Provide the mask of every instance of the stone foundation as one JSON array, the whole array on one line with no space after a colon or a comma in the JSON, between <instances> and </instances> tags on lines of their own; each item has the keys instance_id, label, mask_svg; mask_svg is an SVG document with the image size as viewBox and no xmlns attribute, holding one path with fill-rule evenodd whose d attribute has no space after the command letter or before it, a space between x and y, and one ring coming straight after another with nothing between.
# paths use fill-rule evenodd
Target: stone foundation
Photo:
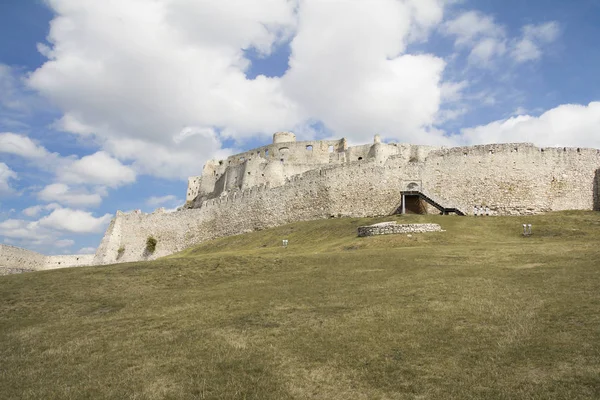
<instances>
[{"instance_id":1,"label":"stone foundation","mask_svg":"<svg viewBox=\"0 0 600 400\"><path fill-rule=\"evenodd\" d=\"M361 237L381 235L413 233L436 232L441 232L442 230L439 224L398 224L395 222L385 222L368 226L363 226L358 228L358 236Z\"/></svg>"}]
</instances>

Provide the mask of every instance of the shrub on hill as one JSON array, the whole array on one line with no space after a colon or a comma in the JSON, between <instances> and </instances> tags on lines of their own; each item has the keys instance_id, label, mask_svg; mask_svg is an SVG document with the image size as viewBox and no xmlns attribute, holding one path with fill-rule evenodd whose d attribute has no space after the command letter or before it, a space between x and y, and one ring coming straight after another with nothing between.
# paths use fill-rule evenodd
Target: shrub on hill
<instances>
[{"instance_id":1,"label":"shrub on hill","mask_svg":"<svg viewBox=\"0 0 600 400\"><path fill-rule=\"evenodd\" d=\"M157 243L157 239L152 236L149 236L146 241L146 250L149 254L153 254L155 252Z\"/></svg>"}]
</instances>

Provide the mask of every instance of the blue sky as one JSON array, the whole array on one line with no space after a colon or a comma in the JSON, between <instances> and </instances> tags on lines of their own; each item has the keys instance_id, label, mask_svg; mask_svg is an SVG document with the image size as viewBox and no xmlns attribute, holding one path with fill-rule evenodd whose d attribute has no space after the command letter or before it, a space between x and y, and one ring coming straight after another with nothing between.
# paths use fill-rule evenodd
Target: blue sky
<instances>
[{"instance_id":1,"label":"blue sky","mask_svg":"<svg viewBox=\"0 0 600 400\"><path fill-rule=\"evenodd\" d=\"M367 143L378 132L388 141L451 146L495 142L531 142L545 146L600 147L600 45L600 0L550 1L485 0L463 1L374 0L370 2L305 0L232 0L225 2L114 0L5 0L0 3L0 242L52 254L93 252L116 210L174 208L183 203L187 176L200 175L204 162L268 143L273 132L292 129L300 139L346 137L353 143Z\"/></svg>"}]
</instances>

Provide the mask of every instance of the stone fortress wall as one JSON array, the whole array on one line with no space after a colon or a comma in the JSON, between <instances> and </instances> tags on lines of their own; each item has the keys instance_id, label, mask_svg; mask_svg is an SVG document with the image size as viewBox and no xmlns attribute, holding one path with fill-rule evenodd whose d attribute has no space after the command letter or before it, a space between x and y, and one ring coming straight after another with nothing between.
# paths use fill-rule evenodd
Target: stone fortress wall
<instances>
[{"instance_id":1,"label":"stone fortress wall","mask_svg":"<svg viewBox=\"0 0 600 400\"><path fill-rule=\"evenodd\" d=\"M152 214L118 212L108 229L94 259L95 264L143 260L168 255L209 239L244 233L297 221L344 216L355 217L388 215L396 212L401 204L400 192L412 184L441 202L454 205L468 215L472 215L475 207L488 207L492 215L520 215L570 209L590 210L599 208L598 188L600 184L600 150L575 148L539 148L531 144L501 144L448 148L381 143L377 135L373 144L349 147L345 140L296 142L292 133L276 133L272 144L221 160L210 161L204 168L202 176L190 178L185 209L171 213L158 210ZM149 255L145 249L148 236L154 236L158 242L155 253Z\"/></svg>"},{"instance_id":2,"label":"stone fortress wall","mask_svg":"<svg viewBox=\"0 0 600 400\"><path fill-rule=\"evenodd\" d=\"M12 246L0 244L0 269L18 271L34 271L54 269L68 267L92 265L94 260L94 255L70 255L46 256L39 253Z\"/></svg>"}]
</instances>

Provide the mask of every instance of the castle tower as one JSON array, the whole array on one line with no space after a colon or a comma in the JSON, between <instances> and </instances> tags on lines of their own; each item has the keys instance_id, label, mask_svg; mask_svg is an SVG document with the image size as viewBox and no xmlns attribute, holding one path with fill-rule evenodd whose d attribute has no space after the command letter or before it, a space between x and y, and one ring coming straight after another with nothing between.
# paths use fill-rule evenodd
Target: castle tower
<instances>
[{"instance_id":1,"label":"castle tower","mask_svg":"<svg viewBox=\"0 0 600 400\"><path fill-rule=\"evenodd\" d=\"M376 144L381 143L381 136L378 134L377 133L374 137L374 143Z\"/></svg>"},{"instance_id":2,"label":"castle tower","mask_svg":"<svg viewBox=\"0 0 600 400\"><path fill-rule=\"evenodd\" d=\"M276 132L273 136L273 144L282 143L294 142L296 141L296 137L294 133L290 132Z\"/></svg>"}]
</instances>

